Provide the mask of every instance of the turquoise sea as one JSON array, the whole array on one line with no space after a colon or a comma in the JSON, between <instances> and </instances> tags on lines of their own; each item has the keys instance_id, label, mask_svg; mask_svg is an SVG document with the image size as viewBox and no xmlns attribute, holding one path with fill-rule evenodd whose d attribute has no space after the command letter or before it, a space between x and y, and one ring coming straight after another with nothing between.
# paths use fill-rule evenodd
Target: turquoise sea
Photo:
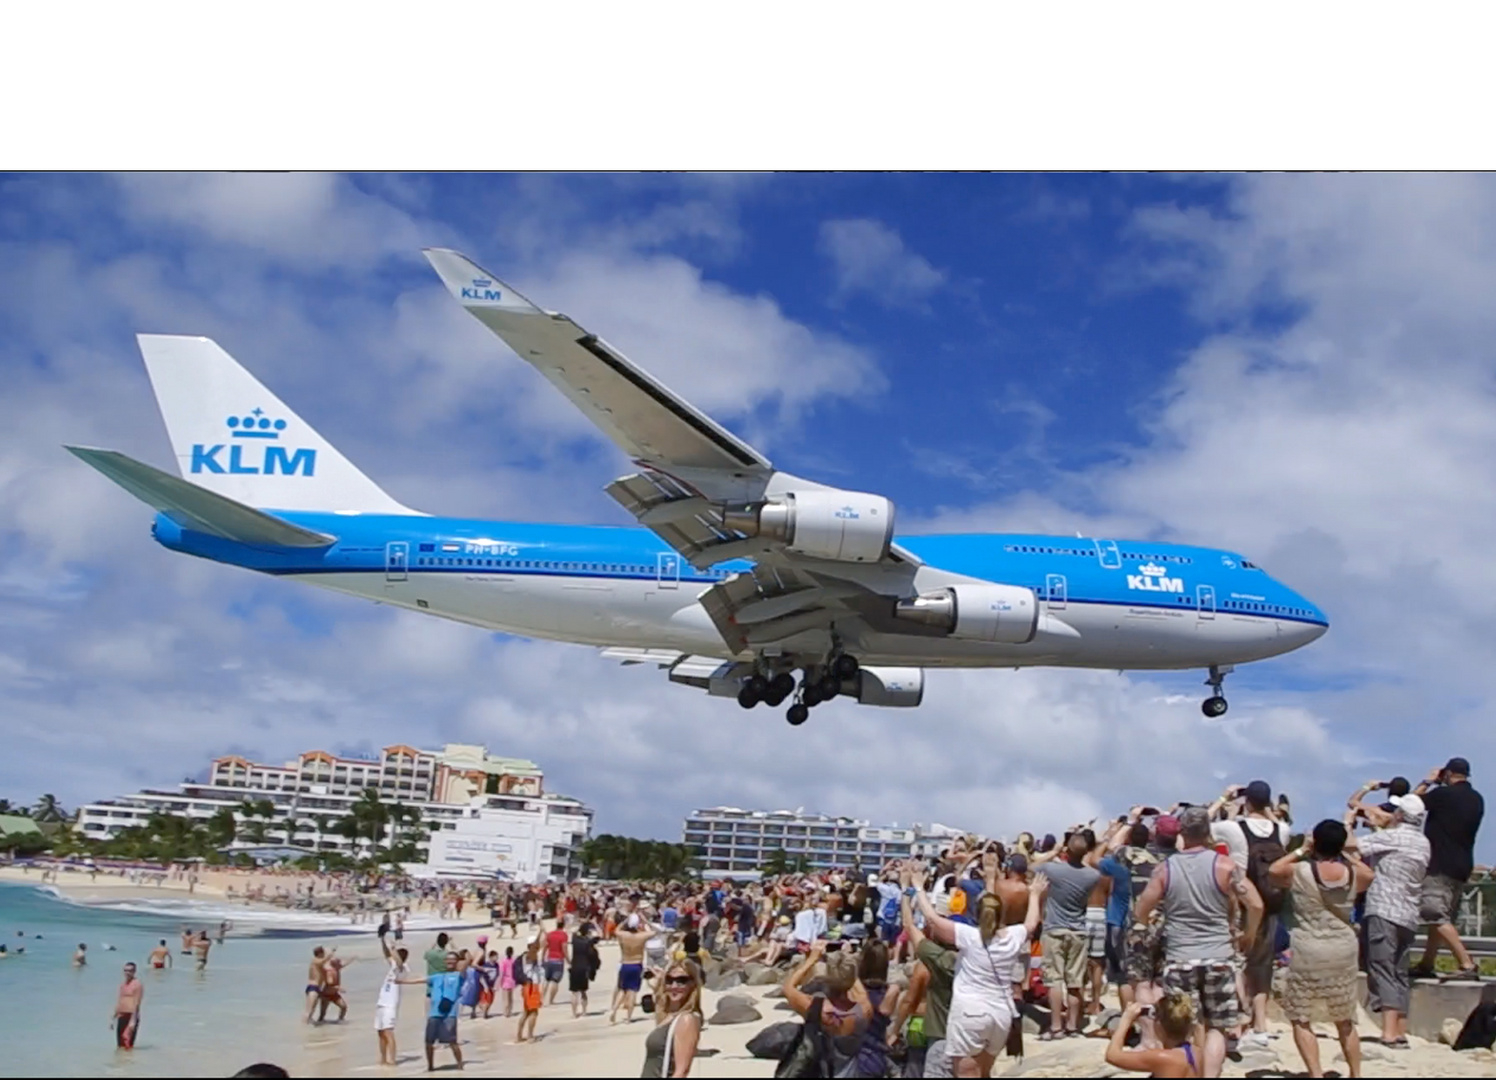
<instances>
[{"instance_id":1,"label":"turquoise sea","mask_svg":"<svg viewBox=\"0 0 1496 1080\"><path fill-rule=\"evenodd\" d=\"M64 901L40 887L0 884L0 939L14 955L0 962L0 1076L226 1076L255 1061L295 1061L310 1035L300 1022L301 994L309 951L317 943L335 944L341 931L335 926L313 928L268 914L260 926L243 925L246 910L190 901L85 906ZM116 1051L110 1020L125 961L137 963L145 989L139 1038L134 1052ZM194 972L192 959L177 952L183 925L213 930L224 917L237 920L224 945L213 945L205 973ZM145 962L150 949L164 936L181 966L153 972ZM79 971L69 963L79 942L88 944L88 965ZM368 1008L362 1008L357 1022L368 1024ZM375 971L357 973L377 984Z\"/></svg>"}]
</instances>

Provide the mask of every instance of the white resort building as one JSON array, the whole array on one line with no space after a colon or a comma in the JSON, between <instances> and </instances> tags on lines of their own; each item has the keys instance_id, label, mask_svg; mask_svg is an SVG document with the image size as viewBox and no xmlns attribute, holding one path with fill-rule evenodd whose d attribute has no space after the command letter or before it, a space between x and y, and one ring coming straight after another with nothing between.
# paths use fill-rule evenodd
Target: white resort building
<instances>
[{"instance_id":1,"label":"white resort building","mask_svg":"<svg viewBox=\"0 0 1496 1080\"><path fill-rule=\"evenodd\" d=\"M878 872L890 858L910 858L917 830L893 826L875 827L865 820L806 813L802 810L752 811L728 807L695 810L684 820L683 843L692 850L701 874L754 876L776 850L782 850L792 862L802 855L812 869L859 868L864 872Z\"/></svg>"},{"instance_id":2,"label":"white resort building","mask_svg":"<svg viewBox=\"0 0 1496 1080\"><path fill-rule=\"evenodd\" d=\"M205 783L186 781L173 790L151 789L82 806L77 825L85 837L104 838L143 824L154 811L206 820L225 807L233 812L242 830L234 846L247 847L243 832L263 831L273 842L307 851L355 854L365 852L370 841L345 838L336 827L368 788L389 808L398 804L419 811L420 826L411 833L426 862L408 867L414 871L448 876L501 877L529 883L573 877L580 872L578 847L591 835L592 811L577 800L544 792L542 769L531 761L489 755L484 746L451 743L436 752L400 744L383 748L377 759L345 758L314 749L283 765L265 765L235 755L213 759ZM246 811L246 804L267 804L274 810L268 818Z\"/></svg>"}]
</instances>

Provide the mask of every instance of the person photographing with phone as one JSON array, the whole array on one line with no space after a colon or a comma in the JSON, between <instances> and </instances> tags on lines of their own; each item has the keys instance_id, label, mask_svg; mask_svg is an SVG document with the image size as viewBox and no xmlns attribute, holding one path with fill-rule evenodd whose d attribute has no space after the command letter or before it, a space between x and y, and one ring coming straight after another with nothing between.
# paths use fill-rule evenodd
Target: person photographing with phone
<instances>
[{"instance_id":1,"label":"person photographing with phone","mask_svg":"<svg viewBox=\"0 0 1496 1080\"><path fill-rule=\"evenodd\" d=\"M1414 970L1414 977L1433 977L1435 960L1441 945L1449 947L1458 967L1450 978L1479 978L1479 970L1462 941L1456 927L1462 894L1473 872L1474 844L1484 813L1483 797L1469 784L1470 766L1466 758L1452 757L1442 769L1434 769L1415 790L1426 807L1425 833L1432 851L1421 895L1421 916L1431 927L1422 959Z\"/></svg>"},{"instance_id":2,"label":"person photographing with phone","mask_svg":"<svg viewBox=\"0 0 1496 1080\"><path fill-rule=\"evenodd\" d=\"M1202 1061L1190 1038L1194 1025L1194 1016L1189 997L1182 994L1166 994L1156 1005L1130 1004L1123 1012L1109 1042L1105 1059L1107 1064L1124 1071L1145 1073L1152 1077L1182 1078L1202 1076ZM1129 1034L1140 1018L1150 1018L1162 1046L1152 1049L1128 1049L1125 1044Z\"/></svg>"}]
</instances>

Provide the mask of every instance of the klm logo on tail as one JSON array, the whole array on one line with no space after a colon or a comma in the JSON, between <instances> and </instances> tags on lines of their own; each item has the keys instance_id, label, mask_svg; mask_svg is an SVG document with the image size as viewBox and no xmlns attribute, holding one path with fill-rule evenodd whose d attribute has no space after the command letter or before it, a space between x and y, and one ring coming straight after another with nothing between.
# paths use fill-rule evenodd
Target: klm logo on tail
<instances>
[{"instance_id":1,"label":"klm logo on tail","mask_svg":"<svg viewBox=\"0 0 1496 1080\"><path fill-rule=\"evenodd\" d=\"M277 443L287 426L285 419L272 419L257 408L243 416L229 416L224 423L230 430L230 444L193 444L190 472L194 474L207 473L215 474L314 475L317 450L310 448L289 449ZM219 455L226 450L226 460L220 460ZM248 442L235 442L231 440L252 440Z\"/></svg>"},{"instance_id":2,"label":"klm logo on tail","mask_svg":"<svg viewBox=\"0 0 1496 1080\"><path fill-rule=\"evenodd\" d=\"M485 278L473 278L471 287L465 286L460 289L461 299L468 300L497 301L501 300L501 291L492 288L493 283L491 279Z\"/></svg>"}]
</instances>

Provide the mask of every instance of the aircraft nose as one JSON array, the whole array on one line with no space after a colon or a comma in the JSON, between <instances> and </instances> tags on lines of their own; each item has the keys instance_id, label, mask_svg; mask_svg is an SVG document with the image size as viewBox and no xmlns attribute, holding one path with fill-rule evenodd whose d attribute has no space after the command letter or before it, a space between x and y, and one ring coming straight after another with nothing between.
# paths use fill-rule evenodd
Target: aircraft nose
<instances>
[{"instance_id":1,"label":"aircraft nose","mask_svg":"<svg viewBox=\"0 0 1496 1080\"><path fill-rule=\"evenodd\" d=\"M1318 607L1304 597L1295 594L1290 608L1294 613L1294 618L1278 620L1279 638L1290 644L1290 648L1298 648L1309 644L1323 636L1328 629L1328 619Z\"/></svg>"}]
</instances>

